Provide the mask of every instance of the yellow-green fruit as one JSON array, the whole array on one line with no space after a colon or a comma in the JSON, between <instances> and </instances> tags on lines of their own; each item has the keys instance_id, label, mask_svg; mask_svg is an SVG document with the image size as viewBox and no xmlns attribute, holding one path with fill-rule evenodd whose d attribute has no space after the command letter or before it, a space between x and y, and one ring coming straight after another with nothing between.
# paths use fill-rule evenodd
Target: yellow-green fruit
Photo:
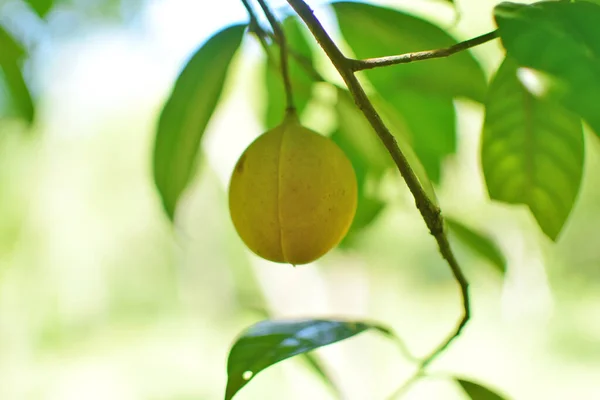
<instances>
[{"instance_id":1,"label":"yellow-green fruit","mask_svg":"<svg viewBox=\"0 0 600 400\"><path fill-rule=\"evenodd\" d=\"M231 178L229 190L229 205L232 221L241 239L256 254L271 261L296 265L309 263L321 257L340 242L346 234L355 215L357 203L357 185L355 173L349 160L340 148L331 140L301 125L296 115L288 115L280 125L262 134L244 151L236 165Z\"/></svg>"}]
</instances>

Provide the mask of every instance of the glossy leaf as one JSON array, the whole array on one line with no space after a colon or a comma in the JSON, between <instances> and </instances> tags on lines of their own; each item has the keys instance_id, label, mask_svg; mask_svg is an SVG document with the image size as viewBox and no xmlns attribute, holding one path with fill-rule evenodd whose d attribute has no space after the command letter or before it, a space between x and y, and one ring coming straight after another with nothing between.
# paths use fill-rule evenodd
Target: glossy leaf
<instances>
[{"instance_id":1,"label":"glossy leaf","mask_svg":"<svg viewBox=\"0 0 600 400\"><path fill-rule=\"evenodd\" d=\"M325 368L317 355L313 353L304 353L300 355L313 372L320 377L325 384L327 386L331 389L334 394L339 394L340 391L327 372ZM246 308L250 309L258 314L263 318L270 318L270 313L265 307L261 306L250 306L246 305Z\"/></svg>"},{"instance_id":2,"label":"glossy leaf","mask_svg":"<svg viewBox=\"0 0 600 400\"><path fill-rule=\"evenodd\" d=\"M600 135L600 114L597 106L600 102L600 17L600 5L584 1L572 3L564 2L543 2L526 5L510 3L502 3L495 8L495 17L503 44L507 51L520 65L543 73L543 81L542 94L558 100L564 105L584 118L596 132Z\"/></svg>"},{"instance_id":3,"label":"glossy leaf","mask_svg":"<svg viewBox=\"0 0 600 400\"><path fill-rule=\"evenodd\" d=\"M293 93L294 104L299 114L305 109L311 97L313 85L314 81L296 57L302 57L303 61L312 66L313 58L312 50L296 17L287 17L283 23L287 42L290 49L294 53L294 57L290 56L288 59L289 70ZM279 55L278 46L272 46L274 51L271 54L275 55L273 62L277 62L277 66L267 61L265 67L265 76L267 95L265 119L266 128L270 129L276 126L282 122L286 105L286 99L284 87L281 74L279 67Z\"/></svg>"},{"instance_id":4,"label":"glossy leaf","mask_svg":"<svg viewBox=\"0 0 600 400\"><path fill-rule=\"evenodd\" d=\"M161 113L156 134L154 153L154 179L161 196L165 210L172 220L178 199L188 184L193 174L202 137L220 98L231 61L241 42L246 26L241 24L227 27L210 38L190 59L177 79L172 92Z\"/></svg>"},{"instance_id":5,"label":"glossy leaf","mask_svg":"<svg viewBox=\"0 0 600 400\"><path fill-rule=\"evenodd\" d=\"M0 25L0 79L4 79L6 88L8 89L9 101L18 116L23 118L30 123L33 121L35 112L32 96L26 83L22 71L22 63L26 53L24 48L6 31Z\"/></svg>"},{"instance_id":6,"label":"glossy leaf","mask_svg":"<svg viewBox=\"0 0 600 400\"><path fill-rule=\"evenodd\" d=\"M26 0L26 1L33 10L42 18L44 18L52 8L54 4L54 0Z\"/></svg>"},{"instance_id":7,"label":"glossy leaf","mask_svg":"<svg viewBox=\"0 0 600 400\"><path fill-rule=\"evenodd\" d=\"M492 199L514 204L522 204L527 205L544 233L553 240L557 238L572 208L580 186L584 157L584 147L582 127L580 119L558 104L551 101L534 97L518 79L516 64L508 58L500 67L492 81L486 107L481 152L482 167L489 194Z\"/></svg>"},{"instance_id":8,"label":"glossy leaf","mask_svg":"<svg viewBox=\"0 0 600 400\"><path fill-rule=\"evenodd\" d=\"M361 59L448 47L458 42L443 29L423 19L389 8L354 2L337 2L332 4L338 20L342 35L357 57ZM377 91L386 99L385 93L395 93L410 89L420 93L429 93L442 94L449 97L462 96L478 101L483 101L486 88L485 76L479 64L468 50L449 57L429 60L422 62L391 66L365 71L366 75Z\"/></svg>"},{"instance_id":9,"label":"glossy leaf","mask_svg":"<svg viewBox=\"0 0 600 400\"><path fill-rule=\"evenodd\" d=\"M493 391L474 382L460 379L456 379L457 382L469 397L472 400L506 400L507 398L500 395Z\"/></svg>"},{"instance_id":10,"label":"glossy leaf","mask_svg":"<svg viewBox=\"0 0 600 400\"><path fill-rule=\"evenodd\" d=\"M401 119L406 129L406 135L409 139L411 145L422 164L430 180L436 183L440 183L442 164L446 157L456 152L456 113L452 98L445 96L430 95L410 90L403 90L385 95L389 105L397 114L397 118Z\"/></svg>"},{"instance_id":11,"label":"glossy leaf","mask_svg":"<svg viewBox=\"0 0 600 400\"><path fill-rule=\"evenodd\" d=\"M506 259L501 251L492 239L456 220L446 217L445 221L449 230L451 235L455 236L458 240L464 244L476 254L487 260L489 262L500 272L504 274L506 270Z\"/></svg>"},{"instance_id":12,"label":"glossy leaf","mask_svg":"<svg viewBox=\"0 0 600 400\"><path fill-rule=\"evenodd\" d=\"M261 371L279 362L299 354L303 354L324 346L347 339L370 329L374 329L387 335L391 335L390 331L383 327L363 322L354 322L338 320L322 320L296 320L262 321L247 329L236 341L230 351L227 366L228 379L225 400L229 400Z\"/></svg>"}]
</instances>

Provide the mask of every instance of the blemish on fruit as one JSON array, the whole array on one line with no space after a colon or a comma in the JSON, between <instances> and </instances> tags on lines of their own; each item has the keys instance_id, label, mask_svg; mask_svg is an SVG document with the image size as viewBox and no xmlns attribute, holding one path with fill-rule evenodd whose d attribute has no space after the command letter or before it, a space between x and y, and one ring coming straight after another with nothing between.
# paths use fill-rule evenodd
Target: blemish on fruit
<instances>
[{"instance_id":1,"label":"blemish on fruit","mask_svg":"<svg viewBox=\"0 0 600 400\"><path fill-rule=\"evenodd\" d=\"M238 161L238 162L235 169L236 169L236 172L241 174L244 170L244 166L246 158L246 156L247 155L243 154Z\"/></svg>"}]
</instances>

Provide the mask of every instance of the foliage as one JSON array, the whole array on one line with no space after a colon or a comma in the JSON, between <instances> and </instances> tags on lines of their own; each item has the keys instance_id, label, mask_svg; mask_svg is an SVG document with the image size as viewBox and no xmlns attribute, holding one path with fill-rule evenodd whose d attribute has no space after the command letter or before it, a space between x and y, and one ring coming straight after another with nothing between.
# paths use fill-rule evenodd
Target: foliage
<instances>
[{"instance_id":1,"label":"foliage","mask_svg":"<svg viewBox=\"0 0 600 400\"><path fill-rule=\"evenodd\" d=\"M360 77L370 85L369 98L382 115L431 200L435 200L435 189L444 182L444 163L458 151L456 99L465 99L480 104L485 116L481 132L480 163L489 197L500 204L527 206L543 234L553 241L557 241L575 207L583 176L585 144L583 124L600 135L600 4L588 1L545 1L532 4L499 3L493 13L505 56L488 83L477 57L468 48L451 56L368 69ZM267 95L263 117L265 129L275 126L282 118L285 94L279 75L279 45L267 30L247 30L247 24L237 24L218 31L192 55L175 82L158 121L153 156L154 181L168 217L172 220L186 188L191 184L202 153L202 138L219 103L233 58L242 46L244 33L255 33L266 44L263 77ZM356 238L382 214L387 202L375 191L394 164L347 89L322 77L317 66L317 42L307 34L302 21L293 15L284 19L283 25L290 50L290 72L295 99L301 113L313 101L316 82L323 82L335 90L336 99L330 108L337 121L334 131L327 134L350 156L359 184L358 214L342 247L351 249ZM283 321L268 319L252 326L235 341L229 354L226 399L230 399L259 372L283 360L349 338L370 329L392 335L378 324L332 320ZM336 1L330 5L336 17L341 37L358 60L455 46L461 41L446 29L410 13L371 4ZM35 105L22 67L28 51L9 30L0 26L0 63L3 81L14 113L30 123L34 121ZM506 270L506 259L492 239L461 221L447 219L445 229L479 256L484 258L503 274ZM479 384L456 378L457 382L472 399L499 399L504 398ZM43 19L52 9L53 1L31 0L27 4Z\"/></svg>"}]
</instances>

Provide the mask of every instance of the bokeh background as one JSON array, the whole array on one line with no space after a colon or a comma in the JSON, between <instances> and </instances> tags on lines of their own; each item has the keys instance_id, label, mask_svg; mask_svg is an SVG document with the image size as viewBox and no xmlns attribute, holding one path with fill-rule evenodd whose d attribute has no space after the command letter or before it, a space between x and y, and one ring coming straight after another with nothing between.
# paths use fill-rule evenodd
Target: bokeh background
<instances>
[{"instance_id":1,"label":"bokeh background","mask_svg":"<svg viewBox=\"0 0 600 400\"><path fill-rule=\"evenodd\" d=\"M459 291L397 173L386 176L385 192L390 205L349 248L333 251L318 262L297 268L265 262L250 254L237 236L229 219L226 191L228 178L239 154L263 130L262 50L250 36L235 60L223 100L203 141L204 158L193 184L185 194L173 227L165 216L152 181L151 153L157 116L183 63L208 36L227 24L246 20L245 10L237 0L203 1L173 0L61 0L44 22L21 0L0 0L0 22L31 48L24 72L38 104L36 123L30 128L10 116L10 108L0 91L0 186L0 400L209 400L222 398L226 381L226 358L230 346L241 330L261 319L264 308L276 317L339 317L376 320L393 327L417 356L430 352L453 328L460 315ZM405 399L466 399L465 394L445 376L457 375L487 384L514 399L600 399L600 249L597 228L600 224L600 165L598 139L588 132L583 188L567 226L556 245L545 239L526 209L489 202L477 158L483 112L481 105L458 101L459 153L446 160L439 196L443 210L495 238L509 260L504 278L490 264L457 245L456 250L471 283L473 318L464 333L432 367L435 374L415 385ZM391 393L413 370L394 344L372 332L316 351L346 400L378 400ZM299 359L290 359L263 372L235 398L268 400L333 399L334 395ZM433 0L377 1L429 17L463 39L493 30L492 10L495 0L459 0L460 22L446 2ZM332 118L324 104L332 100L325 86L304 116L304 123L326 134L331 130ZM499 43L489 43L474 50L490 75L502 57ZM334 35L334 19L322 1L309 1ZM320 68L336 80L331 68L323 58ZM285 12L284 0L270 2Z\"/></svg>"}]
</instances>

